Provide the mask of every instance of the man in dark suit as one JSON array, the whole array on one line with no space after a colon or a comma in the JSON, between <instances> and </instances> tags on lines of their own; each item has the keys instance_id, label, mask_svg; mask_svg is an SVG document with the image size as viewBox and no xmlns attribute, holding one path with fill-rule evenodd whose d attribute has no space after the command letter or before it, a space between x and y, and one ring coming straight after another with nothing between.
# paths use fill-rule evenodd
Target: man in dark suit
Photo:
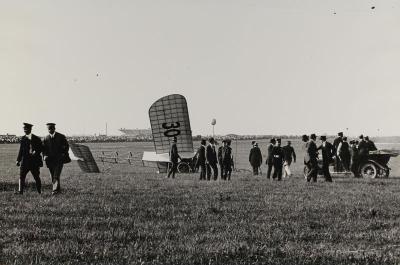
<instances>
[{"instance_id":1,"label":"man in dark suit","mask_svg":"<svg viewBox=\"0 0 400 265\"><path fill-rule=\"evenodd\" d=\"M200 168L200 180L205 180L206 178L206 141L207 140L203 139L201 140L201 144L198 150L197 155L196 167L199 168Z\"/></svg>"},{"instance_id":2,"label":"man in dark suit","mask_svg":"<svg viewBox=\"0 0 400 265\"><path fill-rule=\"evenodd\" d=\"M337 154L335 154L339 157L346 172L349 172L350 170L350 162L351 158L350 151L350 147L347 141L347 137L343 137L342 140L342 141L339 145L337 150Z\"/></svg>"},{"instance_id":3,"label":"man in dark suit","mask_svg":"<svg viewBox=\"0 0 400 265\"><path fill-rule=\"evenodd\" d=\"M294 149L291 145L291 141L287 141L287 145L283 147L282 148L284 156L284 177L290 177L292 174L290 168L290 166L292 162L296 163L296 154Z\"/></svg>"},{"instance_id":4,"label":"man in dark suit","mask_svg":"<svg viewBox=\"0 0 400 265\"><path fill-rule=\"evenodd\" d=\"M273 148L272 154L273 156L273 166L274 168L273 177L274 181L276 179L279 181L283 180L282 179L282 173L284 157L283 151L281 145L281 139L277 139L276 141L276 145Z\"/></svg>"},{"instance_id":5,"label":"man in dark suit","mask_svg":"<svg viewBox=\"0 0 400 265\"><path fill-rule=\"evenodd\" d=\"M206 151L207 167L207 180L210 180L211 178L211 169L212 169L214 180L217 180L218 176L218 170L217 163L218 163L216 150L215 146L215 142L214 138L211 137L209 140L209 144L207 147Z\"/></svg>"},{"instance_id":6,"label":"man in dark suit","mask_svg":"<svg viewBox=\"0 0 400 265\"><path fill-rule=\"evenodd\" d=\"M327 141L326 136L320 136L320 139L322 142L320 146L317 149L322 151L322 157L323 161L322 164L322 168L325 180L325 181L330 182L332 182L332 178L329 171L329 166L333 161L333 157L335 156L334 152L334 148L332 144Z\"/></svg>"},{"instance_id":7,"label":"man in dark suit","mask_svg":"<svg viewBox=\"0 0 400 265\"><path fill-rule=\"evenodd\" d=\"M260 148L259 148L257 143L254 141L252 142L253 146L250 151L249 157L249 161L252 167L253 171L253 175L255 176L259 174L259 167L261 166L262 162L262 156Z\"/></svg>"},{"instance_id":8,"label":"man in dark suit","mask_svg":"<svg viewBox=\"0 0 400 265\"><path fill-rule=\"evenodd\" d=\"M318 162L317 157L318 159L318 154L317 147L315 142L316 140L316 135L311 133L309 141L306 144L306 148L305 163L308 167L309 171L306 177L308 183L312 180L314 182L318 181L317 180L318 172Z\"/></svg>"},{"instance_id":9,"label":"man in dark suit","mask_svg":"<svg viewBox=\"0 0 400 265\"><path fill-rule=\"evenodd\" d=\"M172 178L175 178L175 175L177 171L178 163L178 159L182 159L181 158L179 155L177 145L177 139L178 138L174 137L171 146L169 154L170 160L170 166L167 177L165 178L170 178L172 174Z\"/></svg>"},{"instance_id":10,"label":"man in dark suit","mask_svg":"<svg viewBox=\"0 0 400 265\"><path fill-rule=\"evenodd\" d=\"M270 144L268 145L267 152L267 157L266 161L267 169L267 178L270 179L271 175L271 173L273 165L273 149L276 142L276 141L274 138L270 140Z\"/></svg>"},{"instance_id":11,"label":"man in dark suit","mask_svg":"<svg viewBox=\"0 0 400 265\"><path fill-rule=\"evenodd\" d=\"M231 144L231 140L229 139L228 139L224 142L226 143L223 149L222 157L223 169L224 174L223 177L224 180L230 180L233 167L234 166L233 159ZM222 172L221 175L222 177Z\"/></svg>"},{"instance_id":12,"label":"man in dark suit","mask_svg":"<svg viewBox=\"0 0 400 265\"><path fill-rule=\"evenodd\" d=\"M340 158L337 151L339 146L342 141L343 136L343 132L339 132L337 137L334 139L333 143L335 158L334 168L335 172L342 172L343 168L343 166L341 162Z\"/></svg>"},{"instance_id":13,"label":"man in dark suit","mask_svg":"<svg viewBox=\"0 0 400 265\"><path fill-rule=\"evenodd\" d=\"M226 139L222 140L222 147L221 145L218 149L218 155L217 153L218 158L218 162L220 167L220 170L221 178L224 179L225 173L224 175L223 158L223 152L225 147L226 149L226 140L224 140Z\"/></svg>"},{"instance_id":14,"label":"man in dark suit","mask_svg":"<svg viewBox=\"0 0 400 265\"><path fill-rule=\"evenodd\" d=\"M43 165L41 154L43 150L42 142L40 138L32 133L32 127L34 126L28 123L23 123L23 127L25 135L21 138L19 151L16 163L16 165L20 167L20 171L19 186L17 194L23 194L24 189L25 185L26 176L30 171L34 178L36 185L37 190L40 195L41 189L40 169Z\"/></svg>"},{"instance_id":15,"label":"man in dark suit","mask_svg":"<svg viewBox=\"0 0 400 265\"><path fill-rule=\"evenodd\" d=\"M351 164L350 168L354 175L354 177L359 177L358 166L358 149L356 144L354 140L350 141L350 148L351 160Z\"/></svg>"},{"instance_id":16,"label":"man in dark suit","mask_svg":"<svg viewBox=\"0 0 400 265\"><path fill-rule=\"evenodd\" d=\"M367 142L365 140L363 135L360 135L359 137L358 152L358 161L359 163L366 160L369 153L369 148Z\"/></svg>"},{"instance_id":17,"label":"man in dark suit","mask_svg":"<svg viewBox=\"0 0 400 265\"><path fill-rule=\"evenodd\" d=\"M53 184L52 193L54 195L60 193L60 177L63 167L64 163L68 163L71 161L68 154L69 146L66 137L62 134L55 131L55 123L47 123L48 130L49 134L44 138L44 145L43 156L47 166L49 169L52 180L52 186Z\"/></svg>"}]
</instances>

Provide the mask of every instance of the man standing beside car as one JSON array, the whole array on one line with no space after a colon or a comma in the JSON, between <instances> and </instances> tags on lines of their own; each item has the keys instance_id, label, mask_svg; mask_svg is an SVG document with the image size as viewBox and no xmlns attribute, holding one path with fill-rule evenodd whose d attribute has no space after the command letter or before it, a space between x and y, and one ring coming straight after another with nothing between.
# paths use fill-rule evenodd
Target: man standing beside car
<instances>
[{"instance_id":1,"label":"man standing beside car","mask_svg":"<svg viewBox=\"0 0 400 265\"><path fill-rule=\"evenodd\" d=\"M64 164L71 161L68 153L69 149L69 145L65 135L62 134L55 131L55 123L47 123L48 130L49 134L44 138L44 145L43 156L50 173L52 181L52 194L55 195L61 192L60 184L60 177Z\"/></svg>"}]
</instances>

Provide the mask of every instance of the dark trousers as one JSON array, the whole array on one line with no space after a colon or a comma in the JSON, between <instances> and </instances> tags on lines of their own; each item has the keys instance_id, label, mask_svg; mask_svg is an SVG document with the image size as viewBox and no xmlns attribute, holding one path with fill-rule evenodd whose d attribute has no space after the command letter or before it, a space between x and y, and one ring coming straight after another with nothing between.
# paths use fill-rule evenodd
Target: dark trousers
<instances>
[{"instance_id":1,"label":"dark trousers","mask_svg":"<svg viewBox=\"0 0 400 265\"><path fill-rule=\"evenodd\" d=\"M272 163L268 163L267 166L267 178L270 179L273 166L273 164Z\"/></svg>"},{"instance_id":2,"label":"dark trousers","mask_svg":"<svg viewBox=\"0 0 400 265\"><path fill-rule=\"evenodd\" d=\"M211 163L213 164L207 163L207 180L210 180L211 178L211 172L213 172L214 180L217 180L218 176L218 169L217 164Z\"/></svg>"},{"instance_id":3,"label":"dark trousers","mask_svg":"<svg viewBox=\"0 0 400 265\"><path fill-rule=\"evenodd\" d=\"M175 178L175 175L177 171L178 163L179 162L171 162L169 166L170 166L169 171L167 176L169 179L172 174L172 178Z\"/></svg>"},{"instance_id":4,"label":"dark trousers","mask_svg":"<svg viewBox=\"0 0 400 265\"><path fill-rule=\"evenodd\" d=\"M230 180L231 176L232 169L232 165L230 164L224 164L223 167L223 176L222 173L221 172L221 177L222 175L224 180Z\"/></svg>"},{"instance_id":5,"label":"dark trousers","mask_svg":"<svg viewBox=\"0 0 400 265\"><path fill-rule=\"evenodd\" d=\"M308 169L308 173L306 177L308 183L309 182L312 180L314 182L318 181L317 180L318 172L318 165L317 161L311 161L307 163L306 164L306 165Z\"/></svg>"},{"instance_id":6,"label":"dark trousers","mask_svg":"<svg viewBox=\"0 0 400 265\"><path fill-rule=\"evenodd\" d=\"M40 195L41 191L41 185L40 172L40 168L38 167L28 168L30 167L25 167L21 166L20 169L19 189L19 192L22 194L25 186L26 176L30 171L35 181L37 190Z\"/></svg>"},{"instance_id":7,"label":"dark trousers","mask_svg":"<svg viewBox=\"0 0 400 265\"><path fill-rule=\"evenodd\" d=\"M325 180L325 181L330 182L332 182L332 178L329 171L329 163L323 163L323 164L322 168Z\"/></svg>"},{"instance_id":8,"label":"dark trousers","mask_svg":"<svg viewBox=\"0 0 400 265\"><path fill-rule=\"evenodd\" d=\"M342 172L343 170L343 165L341 160L339 156L336 155L335 158L334 164L334 168L335 172Z\"/></svg>"},{"instance_id":9,"label":"dark trousers","mask_svg":"<svg viewBox=\"0 0 400 265\"><path fill-rule=\"evenodd\" d=\"M224 169L225 171L223 163L221 161L219 165L220 165L220 174L222 179L225 179L225 174Z\"/></svg>"},{"instance_id":10,"label":"dark trousers","mask_svg":"<svg viewBox=\"0 0 400 265\"><path fill-rule=\"evenodd\" d=\"M359 164L357 159L352 159L351 164L351 170L354 175L354 177L359 177L359 175L358 168Z\"/></svg>"},{"instance_id":11,"label":"dark trousers","mask_svg":"<svg viewBox=\"0 0 400 265\"><path fill-rule=\"evenodd\" d=\"M258 165L256 166L257 165L252 165L253 173L254 176L259 175L259 166Z\"/></svg>"},{"instance_id":12,"label":"dark trousers","mask_svg":"<svg viewBox=\"0 0 400 265\"><path fill-rule=\"evenodd\" d=\"M282 175L283 163L279 162L275 163L274 162L273 168L274 166L273 179L282 180Z\"/></svg>"},{"instance_id":13,"label":"dark trousers","mask_svg":"<svg viewBox=\"0 0 400 265\"><path fill-rule=\"evenodd\" d=\"M53 192L57 192L60 191L60 176L62 172L63 167L63 163L62 162L60 163L56 163L48 165L52 181L52 188Z\"/></svg>"},{"instance_id":14,"label":"dark trousers","mask_svg":"<svg viewBox=\"0 0 400 265\"><path fill-rule=\"evenodd\" d=\"M203 165L199 165L200 171L200 180L206 180L206 166L204 163Z\"/></svg>"},{"instance_id":15,"label":"dark trousers","mask_svg":"<svg viewBox=\"0 0 400 265\"><path fill-rule=\"evenodd\" d=\"M350 156L346 155L342 155L341 157L342 165L343 163L343 168L347 171L351 170L350 169Z\"/></svg>"}]
</instances>

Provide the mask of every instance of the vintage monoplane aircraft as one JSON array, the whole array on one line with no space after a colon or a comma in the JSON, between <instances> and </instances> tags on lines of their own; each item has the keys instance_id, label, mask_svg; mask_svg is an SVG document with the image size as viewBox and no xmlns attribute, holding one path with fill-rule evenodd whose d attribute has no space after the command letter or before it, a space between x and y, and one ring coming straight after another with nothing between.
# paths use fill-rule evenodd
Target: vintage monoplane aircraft
<instances>
[{"instance_id":1,"label":"vintage monoplane aircraft","mask_svg":"<svg viewBox=\"0 0 400 265\"><path fill-rule=\"evenodd\" d=\"M184 96L177 94L173 94L161 98L152 104L149 110L149 115L154 143L155 148L155 152L144 152L142 159L144 166L150 166L155 165L158 167L159 173L165 173L168 169L170 158L169 152L172 141L174 137L177 137L177 146L182 159L178 166L178 172L190 172L194 171L194 163L193 159L195 155L189 116L187 102Z\"/></svg>"}]
</instances>

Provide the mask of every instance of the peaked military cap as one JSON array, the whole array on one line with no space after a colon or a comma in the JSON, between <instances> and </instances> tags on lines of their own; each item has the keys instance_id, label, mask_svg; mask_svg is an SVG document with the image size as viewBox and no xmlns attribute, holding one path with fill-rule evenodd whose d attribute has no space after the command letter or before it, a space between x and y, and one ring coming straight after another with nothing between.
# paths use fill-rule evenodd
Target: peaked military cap
<instances>
[{"instance_id":1,"label":"peaked military cap","mask_svg":"<svg viewBox=\"0 0 400 265\"><path fill-rule=\"evenodd\" d=\"M34 126L31 124L27 123L23 123L23 127L26 128L31 128Z\"/></svg>"}]
</instances>

